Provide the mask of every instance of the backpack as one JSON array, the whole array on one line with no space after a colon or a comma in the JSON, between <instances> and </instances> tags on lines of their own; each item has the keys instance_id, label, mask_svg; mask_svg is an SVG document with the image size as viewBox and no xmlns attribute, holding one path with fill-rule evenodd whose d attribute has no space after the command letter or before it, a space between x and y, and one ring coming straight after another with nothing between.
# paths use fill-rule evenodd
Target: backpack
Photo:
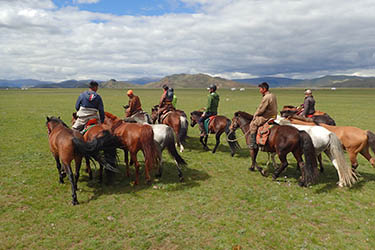
<instances>
[{"instance_id":1,"label":"backpack","mask_svg":"<svg viewBox=\"0 0 375 250\"><path fill-rule=\"evenodd\" d=\"M173 100L174 92L170 87L167 91L166 98L166 100L171 102Z\"/></svg>"}]
</instances>

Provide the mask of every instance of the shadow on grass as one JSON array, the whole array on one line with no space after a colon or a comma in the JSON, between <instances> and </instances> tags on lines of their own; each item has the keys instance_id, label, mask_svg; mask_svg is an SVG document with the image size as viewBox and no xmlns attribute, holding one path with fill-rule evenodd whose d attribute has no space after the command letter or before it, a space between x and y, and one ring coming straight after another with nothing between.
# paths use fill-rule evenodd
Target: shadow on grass
<instances>
[{"instance_id":1,"label":"shadow on grass","mask_svg":"<svg viewBox=\"0 0 375 250\"><path fill-rule=\"evenodd\" d=\"M206 180L211 177L204 171L198 170L186 167L182 167L182 170L184 181L180 182L177 169L175 164L170 162L163 162L163 176L158 179L154 177L157 172L157 169L153 169L150 174L151 176L151 183L149 184L145 183L144 168L144 162L140 161L139 180L139 184L135 186L133 185L135 178L135 170L133 166L130 166L130 177L126 177L126 168L124 164L120 164L119 167L121 173L115 173L108 175L108 173L103 173L103 183L100 183L98 178L99 174L99 169L93 170L94 179L90 181L87 175L80 177L80 182L87 181L87 186L93 189L94 194L88 201L81 201L83 203L92 201L103 195L119 194L124 193L135 193L142 190L153 188L158 185L164 185L168 186L168 191L175 191L189 189L200 185L200 181ZM93 192L90 190L80 190L84 192Z\"/></svg>"},{"instance_id":2,"label":"shadow on grass","mask_svg":"<svg viewBox=\"0 0 375 250\"><path fill-rule=\"evenodd\" d=\"M199 137L188 137L190 138L186 140L185 144L185 149L198 151L201 152L208 152L208 151L204 149ZM217 152L224 152L228 154L230 157L231 152L230 148L228 144L227 139L225 134L221 134L223 135L220 138L220 143L216 151ZM209 150L211 153L216 143L216 139L214 134L210 134L208 138L207 144L208 144ZM239 149L238 152L242 149Z\"/></svg>"}]
</instances>

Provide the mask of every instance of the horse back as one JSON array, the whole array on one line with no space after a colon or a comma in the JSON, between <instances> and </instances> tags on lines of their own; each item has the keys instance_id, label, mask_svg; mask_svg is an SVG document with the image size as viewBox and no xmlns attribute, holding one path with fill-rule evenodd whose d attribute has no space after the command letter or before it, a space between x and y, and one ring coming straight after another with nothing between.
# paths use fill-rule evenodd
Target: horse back
<instances>
[{"instance_id":1,"label":"horse back","mask_svg":"<svg viewBox=\"0 0 375 250\"><path fill-rule=\"evenodd\" d=\"M273 126L270 130L270 134L268 140L268 146L273 150L269 152L276 152L281 150L285 150L292 151L293 148L297 145L299 145L299 132L297 128L291 126L285 125L280 125L276 126Z\"/></svg>"},{"instance_id":2,"label":"horse back","mask_svg":"<svg viewBox=\"0 0 375 250\"><path fill-rule=\"evenodd\" d=\"M76 135L77 138L83 139L82 135L77 131L75 132L78 132L77 136L74 131L68 128L61 126L62 127L55 128L51 133L49 136L49 140L50 148L51 151L54 156L59 156L60 158L63 162L70 161L74 158L74 145L72 140L75 136Z\"/></svg>"},{"instance_id":3,"label":"horse back","mask_svg":"<svg viewBox=\"0 0 375 250\"><path fill-rule=\"evenodd\" d=\"M227 121L229 120L227 117L219 115L216 115L211 121L209 125L209 131L214 131L212 132L216 133L222 130L224 131L227 125Z\"/></svg>"}]
</instances>

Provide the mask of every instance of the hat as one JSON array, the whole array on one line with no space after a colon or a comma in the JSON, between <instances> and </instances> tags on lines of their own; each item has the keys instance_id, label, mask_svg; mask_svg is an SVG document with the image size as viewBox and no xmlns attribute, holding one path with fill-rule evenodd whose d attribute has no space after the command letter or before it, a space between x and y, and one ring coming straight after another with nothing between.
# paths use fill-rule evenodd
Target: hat
<instances>
[{"instance_id":1,"label":"hat","mask_svg":"<svg viewBox=\"0 0 375 250\"><path fill-rule=\"evenodd\" d=\"M128 90L127 93L127 95L133 95L133 91L132 90Z\"/></svg>"},{"instance_id":2,"label":"hat","mask_svg":"<svg viewBox=\"0 0 375 250\"><path fill-rule=\"evenodd\" d=\"M209 87L209 89L213 89L211 90L216 91L217 88L215 84L211 84Z\"/></svg>"},{"instance_id":3,"label":"hat","mask_svg":"<svg viewBox=\"0 0 375 250\"><path fill-rule=\"evenodd\" d=\"M308 95L311 95L312 93L313 92L309 89L307 89L307 91L306 89L304 93Z\"/></svg>"},{"instance_id":4,"label":"hat","mask_svg":"<svg viewBox=\"0 0 375 250\"><path fill-rule=\"evenodd\" d=\"M168 85L165 84L161 87L165 90L168 90L169 86L168 88Z\"/></svg>"}]
</instances>

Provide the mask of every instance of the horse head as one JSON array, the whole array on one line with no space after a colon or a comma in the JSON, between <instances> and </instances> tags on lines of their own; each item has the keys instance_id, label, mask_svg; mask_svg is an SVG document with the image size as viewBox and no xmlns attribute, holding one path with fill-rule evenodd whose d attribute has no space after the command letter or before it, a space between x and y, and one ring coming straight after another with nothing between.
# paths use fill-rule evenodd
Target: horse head
<instances>
[{"instance_id":1,"label":"horse head","mask_svg":"<svg viewBox=\"0 0 375 250\"><path fill-rule=\"evenodd\" d=\"M198 111L194 111L190 113L191 127L194 127L198 122L203 113L203 112Z\"/></svg>"}]
</instances>

